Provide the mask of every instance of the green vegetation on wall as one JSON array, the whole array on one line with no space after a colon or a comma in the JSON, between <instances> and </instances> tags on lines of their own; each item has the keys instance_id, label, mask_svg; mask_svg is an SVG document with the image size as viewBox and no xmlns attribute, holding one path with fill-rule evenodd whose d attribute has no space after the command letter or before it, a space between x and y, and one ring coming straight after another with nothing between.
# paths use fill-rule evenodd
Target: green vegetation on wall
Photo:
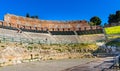
<instances>
[{"instance_id":1,"label":"green vegetation on wall","mask_svg":"<svg viewBox=\"0 0 120 71\"><path fill-rule=\"evenodd\" d=\"M107 34L109 35L114 34L120 34L120 26L113 26L115 27L111 27L105 28L106 35Z\"/></svg>"}]
</instances>

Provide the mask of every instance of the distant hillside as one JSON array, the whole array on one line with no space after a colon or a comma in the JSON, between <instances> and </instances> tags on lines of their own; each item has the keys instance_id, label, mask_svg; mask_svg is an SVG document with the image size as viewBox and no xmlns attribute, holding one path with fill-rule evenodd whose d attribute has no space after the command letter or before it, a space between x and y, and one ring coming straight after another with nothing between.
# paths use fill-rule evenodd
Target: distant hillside
<instances>
[{"instance_id":1,"label":"distant hillside","mask_svg":"<svg viewBox=\"0 0 120 71\"><path fill-rule=\"evenodd\" d=\"M110 35L111 34L120 34L120 26L116 26L112 27L109 27L105 28L106 34Z\"/></svg>"}]
</instances>

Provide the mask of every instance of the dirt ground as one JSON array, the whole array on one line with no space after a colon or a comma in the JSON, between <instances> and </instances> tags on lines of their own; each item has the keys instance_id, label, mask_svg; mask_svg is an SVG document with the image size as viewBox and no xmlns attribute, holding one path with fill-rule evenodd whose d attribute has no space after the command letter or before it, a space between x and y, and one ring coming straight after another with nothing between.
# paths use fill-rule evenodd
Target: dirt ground
<instances>
[{"instance_id":1,"label":"dirt ground","mask_svg":"<svg viewBox=\"0 0 120 71\"><path fill-rule=\"evenodd\" d=\"M95 59L91 58L84 58L82 59L67 59L57 60L53 60L41 61L37 62L23 63L15 65L10 66L0 67L0 71L99 71L103 67L106 65L102 66L102 64L104 64L103 62L110 60L112 60L112 58L93 58Z\"/></svg>"}]
</instances>

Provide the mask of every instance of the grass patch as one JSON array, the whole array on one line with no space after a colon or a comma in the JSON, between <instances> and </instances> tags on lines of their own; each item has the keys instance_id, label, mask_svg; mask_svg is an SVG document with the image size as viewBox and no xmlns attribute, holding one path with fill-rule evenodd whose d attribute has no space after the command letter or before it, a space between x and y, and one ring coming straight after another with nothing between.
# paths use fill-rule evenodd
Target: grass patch
<instances>
[{"instance_id":1,"label":"grass patch","mask_svg":"<svg viewBox=\"0 0 120 71\"><path fill-rule=\"evenodd\" d=\"M120 34L120 26L115 26L113 27L109 27L105 28L106 35L107 34L109 35L114 34Z\"/></svg>"}]
</instances>

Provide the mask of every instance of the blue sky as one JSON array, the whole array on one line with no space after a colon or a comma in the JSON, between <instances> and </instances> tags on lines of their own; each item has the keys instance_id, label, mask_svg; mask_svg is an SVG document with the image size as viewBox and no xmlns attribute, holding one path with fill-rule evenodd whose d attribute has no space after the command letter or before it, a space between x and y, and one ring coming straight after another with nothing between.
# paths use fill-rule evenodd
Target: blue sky
<instances>
[{"instance_id":1,"label":"blue sky","mask_svg":"<svg viewBox=\"0 0 120 71\"><path fill-rule=\"evenodd\" d=\"M98 16L102 20L102 24L106 22L107 24L109 14L115 13L118 10L120 10L120 0L0 0L0 20L3 20L3 16L8 13L17 15L24 16L25 16L27 12L28 13L32 16L33 15L38 15L40 19L45 20L85 20L89 21L90 18L94 16Z\"/></svg>"}]
</instances>

